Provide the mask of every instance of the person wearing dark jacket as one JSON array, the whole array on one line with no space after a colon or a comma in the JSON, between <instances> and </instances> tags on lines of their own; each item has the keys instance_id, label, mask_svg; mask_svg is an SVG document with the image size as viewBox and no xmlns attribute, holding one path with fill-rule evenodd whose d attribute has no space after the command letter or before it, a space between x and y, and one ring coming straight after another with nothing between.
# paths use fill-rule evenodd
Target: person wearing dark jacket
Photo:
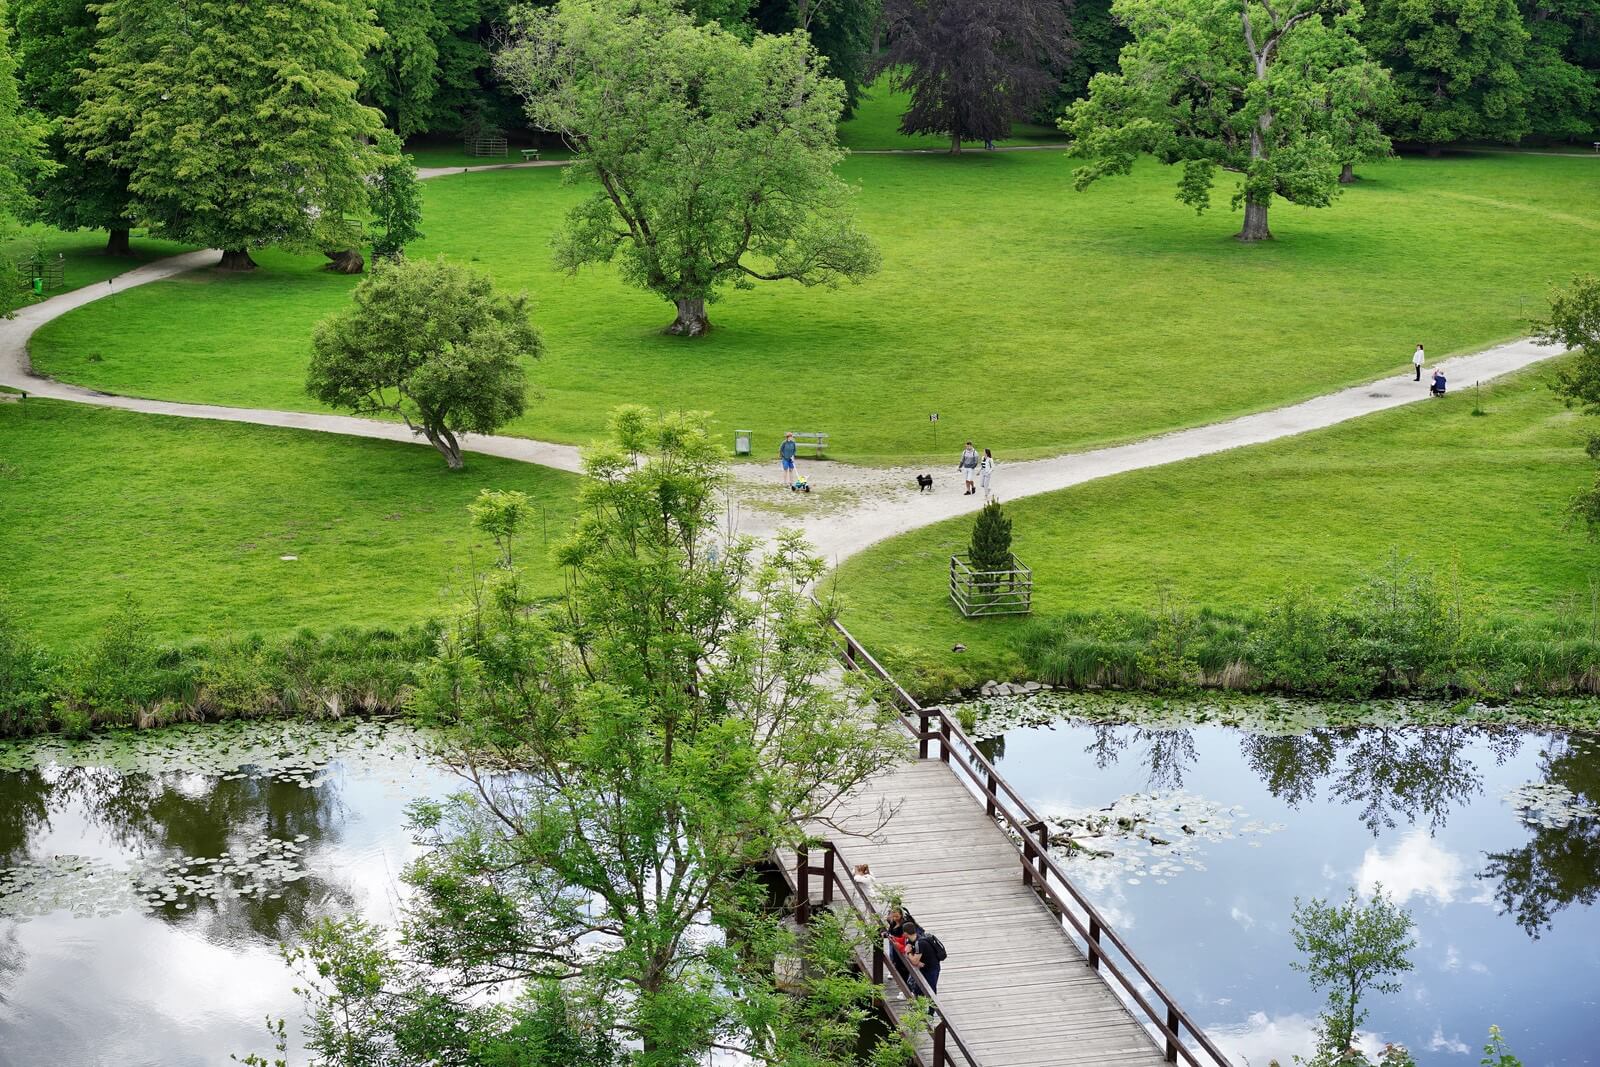
<instances>
[{"instance_id":1,"label":"person wearing dark jacket","mask_svg":"<svg viewBox=\"0 0 1600 1067\"><path fill-rule=\"evenodd\" d=\"M907 921L905 925L907 940L907 954L912 966L919 970L930 991L936 993L943 960L938 940L914 922Z\"/></svg>"}]
</instances>

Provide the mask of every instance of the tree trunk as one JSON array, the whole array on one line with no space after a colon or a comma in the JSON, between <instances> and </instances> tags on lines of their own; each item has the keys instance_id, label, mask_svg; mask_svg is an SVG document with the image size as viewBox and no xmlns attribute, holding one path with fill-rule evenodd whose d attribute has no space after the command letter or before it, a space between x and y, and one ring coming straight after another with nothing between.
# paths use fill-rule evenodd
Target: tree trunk
<instances>
[{"instance_id":1,"label":"tree trunk","mask_svg":"<svg viewBox=\"0 0 1600 1067\"><path fill-rule=\"evenodd\" d=\"M464 466L460 444L450 430L443 426L436 428L424 426L421 432L444 458L450 470L463 470Z\"/></svg>"},{"instance_id":2,"label":"tree trunk","mask_svg":"<svg viewBox=\"0 0 1600 1067\"><path fill-rule=\"evenodd\" d=\"M358 250L351 249L342 251L324 251L324 255L330 260L327 270L338 273L350 275L359 274L363 272L365 265L364 259Z\"/></svg>"},{"instance_id":3,"label":"tree trunk","mask_svg":"<svg viewBox=\"0 0 1600 1067\"><path fill-rule=\"evenodd\" d=\"M234 250L224 250L219 265L219 269L227 271L247 271L254 270L257 266L246 249L236 249Z\"/></svg>"},{"instance_id":4,"label":"tree trunk","mask_svg":"<svg viewBox=\"0 0 1600 1067\"><path fill-rule=\"evenodd\" d=\"M962 142L959 134L952 134L950 154L960 154L962 150L961 146Z\"/></svg>"},{"instance_id":5,"label":"tree trunk","mask_svg":"<svg viewBox=\"0 0 1600 1067\"><path fill-rule=\"evenodd\" d=\"M1354 183L1357 179L1353 169L1353 164L1348 162L1343 164L1338 180L1340 184L1349 184Z\"/></svg>"},{"instance_id":6,"label":"tree trunk","mask_svg":"<svg viewBox=\"0 0 1600 1067\"><path fill-rule=\"evenodd\" d=\"M127 228L109 230L105 253L112 256L131 256L130 232Z\"/></svg>"},{"instance_id":7,"label":"tree trunk","mask_svg":"<svg viewBox=\"0 0 1600 1067\"><path fill-rule=\"evenodd\" d=\"M699 337L710 331L711 325L706 315L704 300L699 298L693 299L678 299L674 301L677 309L677 318L663 331L670 335L693 337Z\"/></svg>"},{"instance_id":8,"label":"tree trunk","mask_svg":"<svg viewBox=\"0 0 1600 1067\"><path fill-rule=\"evenodd\" d=\"M1243 243L1271 239L1272 236L1268 227L1268 204L1246 199L1243 228L1236 238Z\"/></svg>"}]
</instances>

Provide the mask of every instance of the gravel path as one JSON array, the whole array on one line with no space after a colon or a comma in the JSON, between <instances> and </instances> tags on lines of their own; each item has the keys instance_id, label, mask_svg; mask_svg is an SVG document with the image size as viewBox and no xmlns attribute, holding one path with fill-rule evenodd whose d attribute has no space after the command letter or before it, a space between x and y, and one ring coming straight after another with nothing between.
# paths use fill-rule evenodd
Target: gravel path
<instances>
[{"instance_id":1,"label":"gravel path","mask_svg":"<svg viewBox=\"0 0 1600 1067\"><path fill-rule=\"evenodd\" d=\"M885 538L978 509L982 496L963 496L953 457L941 468L858 468L801 459L799 465L816 492L798 497L779 488L776 463L735 465L736 490L730 499L734 522L745 532L763 534L785 524L802 526L824 557L835 563ZM1053 491L1101 478L1309 432L1383 410L1429 399L1427 382L1412 382L1409 367L1405 373L1276 409L1127 444L1032 461L1000 464L994 477L996 494L1006 500ZM27 352L28 339L41 325L96 299L216 263L217 251L198 251L147 263L103 284L90 285L23 308L10 320L0 320L0 384L23 390L29 395L151 414L255 424L421 444L402 424L329 414L181 403L108 394L32 374ZM1561 350L1525 339L1439 362L1458 393L1474 382L1488 382L1559 354ZM474 435L462 438L464 450L576 472L582 468L577 447L512 437ZM932 493L915 492L915 474L927 471L936 481ZM560 164L509 164L511 168Z\"/></svg>"}]
</instances>

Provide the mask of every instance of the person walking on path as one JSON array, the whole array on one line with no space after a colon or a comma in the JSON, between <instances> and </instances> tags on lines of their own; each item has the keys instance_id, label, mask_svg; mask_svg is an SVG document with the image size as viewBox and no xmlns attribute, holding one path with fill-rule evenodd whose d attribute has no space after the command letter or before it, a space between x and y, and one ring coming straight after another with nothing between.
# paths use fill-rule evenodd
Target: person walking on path
<instances>
[{"instance_id":1,"label":"person walking on path","mask_svg":"<svg viewBox=\"0 0 1600 1067\"><path fill-rule=\"evenodd\" d=\"M786 433L779 452L784 484L791 487L794 482L795 462L797 447L793 432Z\"/></svg>"},{"instance_id":2,"label":"person walking on path","mask_svg":"<svg viewBox=\"0 0 1600 1067\"><path fill-rule=\"evenodd\" d=\"M995 463L990 450L986 447L983 451L983 456L979 466L979 477L985 503L989 502L991 495L991 484Z\"/></svg>"},{"instance_id":3,"label":"person walking on path","mask_svg":"<svg viewBox=\"0 0 1600 1067\"><path fill-rule=\"evenodd\" d=\"M972 495L977 492L974 482L975 473L979 463L979 456L972 442L968 440L961 455L958 465L958 469L964 480L965 489L963 495Z\"/></svg>"},{"instance_id":4,"label":"person walking on path","mask_svg":"<svg viewBox=\"0 0 1600 1067\"><path fill-rule=\"evenodd\" d=\"M1415 373L1415 381L1420 382L1425 357L1423 344L1418 344L1412 358L1412 362Z\"/></svg>"}]
</instances>

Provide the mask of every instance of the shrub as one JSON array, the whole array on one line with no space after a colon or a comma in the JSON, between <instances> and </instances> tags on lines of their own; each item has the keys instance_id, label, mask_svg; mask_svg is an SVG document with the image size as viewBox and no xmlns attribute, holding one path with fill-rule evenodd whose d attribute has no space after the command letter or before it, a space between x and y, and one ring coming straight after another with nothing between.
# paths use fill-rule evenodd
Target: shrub
<instances>
[{"instance_id":1,"label":"shrub","mask_svg":"<svg viewBox=\"0 0 1600 1067\"><path fill-rule=\"evenodd\" d=\"M48 723L51 700L53 664L44 650L30 639L22 629L14 609L4 597L0 595L0 736L29 733L44 729Z\"/></svg>"}]
</instances>

